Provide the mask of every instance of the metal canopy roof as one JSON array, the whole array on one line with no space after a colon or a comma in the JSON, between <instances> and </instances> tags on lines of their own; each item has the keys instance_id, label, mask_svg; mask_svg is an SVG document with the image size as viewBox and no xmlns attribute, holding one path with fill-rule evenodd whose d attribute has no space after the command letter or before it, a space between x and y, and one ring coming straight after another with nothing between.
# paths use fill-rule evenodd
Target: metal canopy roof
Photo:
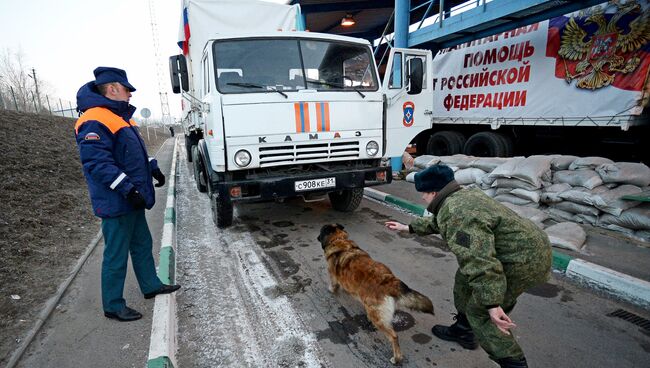
<instances>
[{"instance_id":1,"label":"metal canopy roof","mask_svg":"<svg viewBox=\"0 0 650 368\"><path fill-rule=\"evenodd\" d=\"M292 0L290 4L300 4L301 12L305 15L306 29L314 32L333 33L373 40L380 38L393 13L395 6L395 0ZM411 23L419 22L427 9L426 5L411 13ZM344 27L340 25L342 18L349 13L354 17L356 24L350 27ZM443 3L447 9L467 1L468 0L447 0ZM411 9L429 2L428 0L411 0ZM435 1L431 12L437 13L439 6L439 2ZM392 21L388 33L393 32Z\"/></svg>"},{"instance_id":2,"label":"metal canopy roof","mask_svg":"<svg viewBox=\"0 0 650 368\"><path fill-rule=\"evenodd\" d=\"M490 35L548 19L596 4L605 0L496 0L486 3L481 0L474 2L463 0L444 0L445 12L458 5L467 3L470 7L474 3L478 5L464 13L445 17L442 27L436 23L410 33L408 43L409 47L436 49L453 46ZM372 41L381 37L388 23L387 34L394 31L394 23L390 22L395 6L395 0L292 0L290 4L300 4L302 12L305 16L306 29L317 32L341 34L349 36L364 38ZM410 24L417 24L421 21L427 9L431 8L428 17L438 15L441 0L411 0L411 9L417 9L410 12ZM341 19L348 13L354 17L356 24L350 27L340 26Z\"/></svg>"}]
</instances>

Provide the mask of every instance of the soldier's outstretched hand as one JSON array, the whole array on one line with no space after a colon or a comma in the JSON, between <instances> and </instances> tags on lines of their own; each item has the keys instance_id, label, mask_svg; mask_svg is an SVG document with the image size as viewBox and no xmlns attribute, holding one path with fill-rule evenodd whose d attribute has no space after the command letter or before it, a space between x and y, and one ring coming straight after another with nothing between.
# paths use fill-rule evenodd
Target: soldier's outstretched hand
<instances>
[{"instance_id":1,"label":"soldier's outstretched hand","mask_svg":"<svg viewBox=\"0 0 650 368\"><path fill-rule=\"evenodd\" d=\"M408 225L405 225L395 221L387 221L386 223L385 221L385 226L392 230L399 231L408 231L409 229Z\"/></svg>"},{"instance_id":2,"label":"soldier's outstretched hand","mask_svg":"<svg viewBox=\"0 0 650 368\"><path fill-rule=\"evenodd\" d=\"M516 326L503 310L501 307L496 307L488 310L491 320L497 327L501 331L506 335L510 335L509 329L516 327Z\"/></svg>"}]
</instances>

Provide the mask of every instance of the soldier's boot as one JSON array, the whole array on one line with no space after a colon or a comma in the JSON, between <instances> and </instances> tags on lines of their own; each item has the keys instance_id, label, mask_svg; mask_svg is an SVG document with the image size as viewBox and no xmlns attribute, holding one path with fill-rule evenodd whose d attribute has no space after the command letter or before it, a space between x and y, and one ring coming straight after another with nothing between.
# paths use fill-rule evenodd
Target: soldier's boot
<instances>
[{"instance_id":1,"label":"soldier's boot","mask_svg":"<svg viewBox=\"0 0 650 368\"><path fill-rule=\"evenodd\" d=\"M520 358L513 358L507 357L509 358L503 358L496 361L499 365L502 368L528 368L527 362L525 358L526 357Z\"/></svg>"},{"instance_id":2,"label":"soldier's boot","mask_svg":"<svg viewBox=\"0 0 650 368\"><path fill-rule=\"evenodd\" d=\"M478 348L478 342L464 314L458 313L454 318L455 322L451 326L435 325L432 329L432 333L439 338L444 340L458 342L464 349L474 350Z\"/></svg>"}]
</instances>

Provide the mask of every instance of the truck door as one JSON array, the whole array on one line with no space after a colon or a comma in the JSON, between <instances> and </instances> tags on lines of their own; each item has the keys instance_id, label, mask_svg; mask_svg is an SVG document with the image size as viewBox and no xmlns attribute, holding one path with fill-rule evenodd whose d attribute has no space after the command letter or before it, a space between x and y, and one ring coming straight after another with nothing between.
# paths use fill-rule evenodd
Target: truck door
<instances>
[{"instance_id":1,"label":"truck door","mask_svg":"<svg viewBox=\"0 0 650 368\"><path fill-rule=\"evenodd\" d=\"M405 49L393 48L390 54L382 88L386 98L385 150L384 157L401 157L408 144L419 132L431 128L432 108L433 104L432 67L432 55L430 51L426 50ZM418 85L421 79L421 86Z\"/></svg>"}]
</instances>

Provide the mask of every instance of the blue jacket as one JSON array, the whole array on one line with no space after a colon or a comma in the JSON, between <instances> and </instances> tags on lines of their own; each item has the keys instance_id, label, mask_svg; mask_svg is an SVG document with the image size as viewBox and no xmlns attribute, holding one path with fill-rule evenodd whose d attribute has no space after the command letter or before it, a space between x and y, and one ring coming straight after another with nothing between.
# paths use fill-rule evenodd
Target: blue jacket
<instances>
[{"instance_id":1,"label":"blue jacket","mask_svg":"<svg viewBox=\"0 0 650 368\"><path fill-rule=\"evenodd\" d=\"M99 94L93 82L90 82L80 88L77 94L77 109L83 113L75 125L76 140L95 215L104 218L121 216L135 210L125 198L134 186L145 199L147 209L152 208L155 202L155 195L152 178L152 171L158 168L157 161L148 157L144 141L135 123L131 118L136 108L127 102L111 100Z\"/></svg>"}]
</instances>

